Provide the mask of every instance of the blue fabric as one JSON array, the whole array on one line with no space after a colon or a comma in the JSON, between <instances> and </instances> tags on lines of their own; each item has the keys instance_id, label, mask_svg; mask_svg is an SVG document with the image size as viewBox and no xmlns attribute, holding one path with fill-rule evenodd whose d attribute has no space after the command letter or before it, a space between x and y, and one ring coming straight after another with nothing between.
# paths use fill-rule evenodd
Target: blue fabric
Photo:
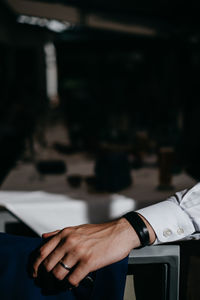
<instances>
[{"instance_id":1,"label":"blue fabric","mask_svg":"<svg viewBox=\"0 0 200 300\"><path fill-rule=\"evenodd\" d=\"M44 242L41 238L33 238L17 236L0 233L0 300L14 300L18 299L23 300L46 300L44 299L54 300L119 300L123 299L126 276L128 263L128 259L126 258L119 262L103 268L89 275L94 278L94 284L92 285L87 283L86 281L80 284L79 287L71 290L57 290L47 295L43 286L37 286L33 279L28 274L27 267L30 260L30 254ZM51 282L48 286L53 286Z\"/></svg>"}]
</instances>

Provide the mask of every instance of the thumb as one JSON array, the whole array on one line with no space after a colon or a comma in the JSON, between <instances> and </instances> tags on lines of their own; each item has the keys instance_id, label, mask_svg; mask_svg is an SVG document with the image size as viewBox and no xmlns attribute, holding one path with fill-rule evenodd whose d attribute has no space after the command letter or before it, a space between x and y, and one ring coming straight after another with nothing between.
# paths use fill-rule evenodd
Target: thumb
<instances>
[{"instance_id":1,"label":"thumb","mask_svg":"<svg viewBox=\"0 0 200 300\"><path fill-rule=\"evenodd\" d=\"M44 233L42 234L42 238L44 238L45 239L53 236L60 232L60 230L55 230L57 231L47 232L49 233Z\"/></svg>"}]
</instances>

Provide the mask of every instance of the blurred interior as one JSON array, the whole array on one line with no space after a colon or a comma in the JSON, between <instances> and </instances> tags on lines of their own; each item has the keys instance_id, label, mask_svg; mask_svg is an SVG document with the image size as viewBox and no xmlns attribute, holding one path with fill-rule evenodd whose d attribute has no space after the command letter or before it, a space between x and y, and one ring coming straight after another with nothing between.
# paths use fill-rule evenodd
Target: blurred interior
<instances>
[{"instance_id":1,"label":"blurred interior","mask_svg":"<svg viewBox=\"0 0 200 300\"><path fill-rule=\"evenodd\" d=\"M84 151L93 155L102 150L103 144L115 146L120 145L127 149L133 161L132 166L142 167L144 156L151 154L157 155L161 147L171 147L174 154L172 172L180 172L184 169L192 177L199 180L199 133L198 122L199 102L198 74L199 68L199 26L195 17L195 9L190 12L191 16L184 18L184 12L178 16L175 8L165 1L159 6L155 0L150 8L143 3L140 7L127 1L122 5L116 1L107 5L104 1L86 2L83 8L78 1L74 2L50 1L31 1L9 0L1 3L1 23L0 46L1 56L1 128L1 166L0 177L2 182L18 158L23 154L25 143L32 142L37 137L37 141L45 147L45 125L60 121L66 131L66 140L64 145L56 145L58 149L64 146L71 148L71 152Z\"/></svg>"},{"instance_id":2,"label":"blurred interior","mask_svg":"<svg viewBox=\"0 0 200 300\"><path fill-rule=\"evenodd\" d=\"M186 6L180 1L122 1L83 1L75 0L63 1L5 0L0 2L0 163L0 181L2 190L17 191L43 190L54 193L68 194L75 199L81 198L93 203L92 209L95 210L95 199L104 198L116 193L136 200L136 209L165 199L174 192L191 186L200 179L200 132L199 128L200 96L199 82L200 60L200 25L197 13L198 4L193 0Z\"/></svg>"}]
</instances>

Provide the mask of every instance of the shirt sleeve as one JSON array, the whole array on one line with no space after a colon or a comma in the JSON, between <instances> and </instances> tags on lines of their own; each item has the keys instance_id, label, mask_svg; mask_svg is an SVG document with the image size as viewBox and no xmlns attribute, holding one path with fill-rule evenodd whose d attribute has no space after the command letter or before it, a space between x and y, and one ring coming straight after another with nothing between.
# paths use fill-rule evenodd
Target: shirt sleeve
<instances>
[{"instance_id":1,"label":"shirt sleeve","mask_svg":"<svg viewBox=\"0 0 200 300\"><path fill-rule=\"evenodd\" d=\"M170 242L182 239L190 239L192 235L196 232L200 232L200 183L198 183L190 189L181 191L172 196L166 200L161 202L136 211L143 216L150 224L153 228L156 234L157 238L155 244ZM199 233L195 237L199 239Z\"/></svg>"}]
</instances>

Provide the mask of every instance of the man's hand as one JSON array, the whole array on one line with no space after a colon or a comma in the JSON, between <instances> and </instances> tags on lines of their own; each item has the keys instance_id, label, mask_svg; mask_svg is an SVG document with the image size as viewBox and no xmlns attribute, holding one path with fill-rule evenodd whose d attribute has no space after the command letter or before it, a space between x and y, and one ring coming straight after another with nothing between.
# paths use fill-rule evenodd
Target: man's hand
<instances>
[{"instance_id":1,"label":"man's hand","mask_svg":"<svg viewBox=\"0 0 200 300\"><path fill-rule=\"evenodd\" d=\"M52 272L55 277L60 280L64 279L68 274L68 281L73 286L78 286L81 280L87 276L87 274L100 268L118 261L127 256L132 249L140 246L140 241L134 229L130 225L126 219L122 218L108 223L93 225L95 224L88 224L72 227L67 227L62 230L49 233L43 235L44 238L52 237L40 248L39 253L33 265L33 271L34 269L33 277L37 277L38 268L42 264L48 272ZM61 261L70 268L74 268L70 272L61 266L60 261Z\"/></svg>"}]
</instances>

